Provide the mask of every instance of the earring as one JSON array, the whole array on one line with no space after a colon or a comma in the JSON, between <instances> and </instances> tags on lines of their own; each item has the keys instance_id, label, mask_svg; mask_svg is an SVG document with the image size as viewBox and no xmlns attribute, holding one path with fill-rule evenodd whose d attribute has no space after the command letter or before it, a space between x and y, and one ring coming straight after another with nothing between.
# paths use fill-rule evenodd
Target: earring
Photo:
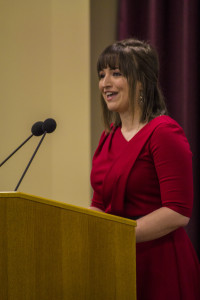
<instances>
[{"instance_id":1,"label":"earring","mask_svg":"<svg viewBox=\"0 0 200 300\"><path fill-rule=\"evenodd\" d=\"M143 93L144 92L140 91L139 99L138 100L139 104L143 104L144 102L144 98Z\"/></svg>"}]
</instances>

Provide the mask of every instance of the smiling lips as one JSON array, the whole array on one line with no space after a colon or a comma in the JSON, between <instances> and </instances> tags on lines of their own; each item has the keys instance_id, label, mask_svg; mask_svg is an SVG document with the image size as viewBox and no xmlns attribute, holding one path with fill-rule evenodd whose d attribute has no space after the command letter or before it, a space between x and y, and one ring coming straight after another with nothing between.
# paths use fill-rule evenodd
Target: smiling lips
<instances>
[{"instance_id":1,"label":"smiling lips","mask_svg":"<svg viewBox=\"0 0 200 300\"><path fill-rule=\"evenodd\" d=\"M112 100L114 98L112 97L118 94L118 92L117 92L105 92L106 98L108 101Z\"/></svg>"}]
</instances>

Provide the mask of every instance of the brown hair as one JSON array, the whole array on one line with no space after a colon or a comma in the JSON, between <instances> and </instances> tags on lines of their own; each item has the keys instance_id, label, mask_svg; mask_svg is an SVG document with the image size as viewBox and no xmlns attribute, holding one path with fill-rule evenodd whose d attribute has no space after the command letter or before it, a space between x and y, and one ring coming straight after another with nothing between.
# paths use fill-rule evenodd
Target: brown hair
<instances>
[{"instance_id":1,"label":"brown hair","mask_svg":"<svg viewBox=\"0 0 200 300\"><path fill-rule=\"evenodd\" d=\"M119 68L120 72L127 78L130 90L130 104L134 113L134 101L136 90L136 82L138 81L142 83L143 101L141 107L142 111L141 122L147 122L159 115L168 114L162 93L159 87L158 79L159 71L159 62L157 52L149 43L135 39L125 39L127 40L118 41L106 48L99 57L97 64L97 68L98 74L102 70L108 67L112 69ZM118 113L116 112L109 111L103 97L101 97L101 101L102 105L104 122L107 130L110 131L110 125L112 122L116 126L120 125L121 121Z\"/></svg>"}]
</instances>

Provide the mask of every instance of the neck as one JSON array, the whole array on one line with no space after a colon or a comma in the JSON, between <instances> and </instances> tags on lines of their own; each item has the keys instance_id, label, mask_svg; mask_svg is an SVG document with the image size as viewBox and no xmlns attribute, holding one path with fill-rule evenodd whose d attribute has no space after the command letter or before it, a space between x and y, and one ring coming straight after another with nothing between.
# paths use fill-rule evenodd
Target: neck
<instances>
[{"instance_id":1,"label":"neck","mask_svg":"<svg viewBox=\"0 0 200 300\"><path fill-rule=\"evenodd\" d=\"M120 117L122 126L122 128L124 131L137 130L139 125L142 123L140 122L141 116L141 111L135 109L134 114L133 116L132 113L128 112L122 113L120 113Z\"/></svg>"},{"instance_id":2,"label":"neck","mask_svg":"<svg viewBox=\"0 0 200 300\"><path fill-rule=\"evenodd\" d=\"M120 114L121 121L122 125L121 127L121 131L125 139L128 141L135 135L140 131L140 129L146 125L146 123L144 123L140 122L141 115L140 114L135 112L134 116L133 116L130 114Z\"/></svg>"}]
</instances>

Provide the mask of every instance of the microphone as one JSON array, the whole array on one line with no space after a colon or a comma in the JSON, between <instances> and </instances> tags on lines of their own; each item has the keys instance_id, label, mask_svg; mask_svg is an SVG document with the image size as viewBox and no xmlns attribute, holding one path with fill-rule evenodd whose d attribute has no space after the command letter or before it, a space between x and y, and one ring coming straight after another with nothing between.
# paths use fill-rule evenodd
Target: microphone
<instances>
[{"instance_id":1,"label":"microphone","mask_svg":"<svg viewBox=\"0 0 200 300\"><path fill-rule=\"evenodd\" d=\"M39 136L43 134L44 133L43 130L42 125L43 127L43 122L41 121L37 121L39 122L34 123L31 129L32 135L37 136Z\"/></svg>"},{"instance_id":2,"label":"microphone","mask_svg":"<svg viewBox=\"0 0 200 300\"><path fill-rule=\"evenodd\" d=\"M36 148L28 164L19 181L14 191L18 191L17 190L30 166L35 156L47 133L51 133L55 130L57 125L55 120L50 118L48 119L46 119L42 125L42 127L43 135Z\"/></svg>"},{"instance_id":3,"label":"microphone","mask_svg":"<svg viewBox=\"0 0 200 300\"><path fill-rule=\"evenodd\" d=\"M51 133L55 130L57 125L55 120L51 118L49 118L45 120L42 126L42 128L43 132L50 133Z\"/></svg>"},{"instance_id":4,"label":"microphone","mask_svg":"<svg viewBox=\"0 0 200 300\"><path fill-rule=\"evenodd\" d=\"M19 146L0 164L0 167L11 157L28 141L32 136L39 136L43 134L44 133L43 129L42 125L43 127L43 122L39 121L35 123L34 123L31 129L32 134Z\"/></svg>"}]
</instances>

